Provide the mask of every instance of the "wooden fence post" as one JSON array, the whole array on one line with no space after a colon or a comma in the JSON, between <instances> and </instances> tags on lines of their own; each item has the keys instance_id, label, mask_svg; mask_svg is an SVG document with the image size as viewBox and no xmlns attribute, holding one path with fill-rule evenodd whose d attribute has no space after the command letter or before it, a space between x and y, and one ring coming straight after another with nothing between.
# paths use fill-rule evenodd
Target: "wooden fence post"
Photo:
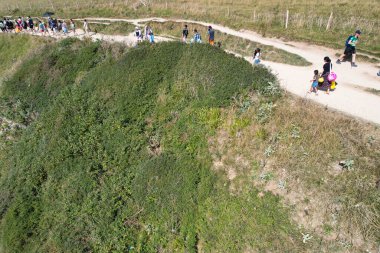
<instances>
[{"instance_id":1,"label":"wooden fence post","mask_svg":"<svg viewBox=\"0 0 380 253\"><path fill-rule=\"evenodd\" d=\"M53 11L55 11L54 5L53 4L51 0L49 0L50 3Z\"/></svg>"},{"instance_id":2,"label":"wooden fence post","mask_svg":"<svg viewBox=\"0 0 380 253\"><path fill-rule=\"evenodd\" d=\"M254 23L256 20L256 9L254 9L253 18Z\"/></svg>"},{"instance_id":3,"label":"wooden fence post","mask_svg":"<svg viewBox=\"0 0 380 253\"><path fill-rule=\"evenodd\" d=\"M326 25L326 30L329 30L331 26L331 24L333 17L333 13L332 11L328 20L327 27Z\"/></svg>"},{"instance_id":4,"label":"wooden fence post","mask_svg":"<svg viewBox=\"0 0 380 253\"><path fill-rule=\"evenodd\" d=\"M286 11L286 16L285 29L289 28L288 27L289 15L289 10Z\"/></svg>"}]
</instances>

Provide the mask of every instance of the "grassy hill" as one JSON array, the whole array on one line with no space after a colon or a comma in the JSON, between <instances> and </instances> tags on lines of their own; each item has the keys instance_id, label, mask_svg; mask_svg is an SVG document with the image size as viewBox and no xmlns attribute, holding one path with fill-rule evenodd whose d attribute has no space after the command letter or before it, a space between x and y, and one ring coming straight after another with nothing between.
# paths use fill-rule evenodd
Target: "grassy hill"
<instances>
[{"instance_id":1,"label":"grassy hill","mask_svg":"<svg viewBox=\"0 0 380 253\"><path fill-rule=\"evenodd\" d=\"M0 145L0 252L280 252L358 252L377 247L379 240L380 193L376 187L379 174L380 129L325 110L319 106L283 94L276 84L276 78L263 67L253 67L247 62L208 45L185 45L180 43L142 44L137 48L127 48L123 45L68 39L56 43L48 43L43 49L44 54L36 54L25 60L3 84L0 91L0 117L21 124L26 128L2 128ZM15 43L23 43L23 37L13 37ZM338 164L340 160L346 161L342 168Z\"/></svg>"},{"instance_id":2,"label":"grassy hill","mask_svg":"<svg viewBox=\"0 0 380 253\"><path fill-rule=\"evenodd\" d=\"M380 25L379 20L380 6L378 1L367 0L362 2L344 0L330 1L325 0L312 2L304 0L300 1L284 0L259 1L239 0L234 1L218 0L210 0L206 1L198 0L193 1L161 0L156 1L146 0L119 0L110 2L102 0L89 1L77 0L58 1L52 0L41 0L30 2L16 2L10 3L4 0L0 0L0 12L6 15L39 15L48 10L55 11L58 16L67 18L92 16L97 17L138 17L151 16L188 18L217 23L236 28L252 29L268 36L276 36L291 40L300 40L343 49L345 40L349 34L353 33L356 29L360 29L364 32L357 50L379 56L380 52L379 29ZM289 10L289 27L285 30L286 10ZM332 11L333 17L329 31L325 30Z\"/></svg>"},{"instance_id":3,"label":"grassy hill","mask_svg":"<svg viewBox=\"0 0 380 253\"><path fill-rule=\"evenodd\" d=\"M297 230L289 220L286 208L281 208L278 198L270 194L260 199L254 187L241 196L232 196L224 184L229 183L213 171L207 140L217 127L222 108L230 105L232 96L262 90L275 79L263 68L253 68L242 59L238 59L210 46L187 46L176 43L161 44L154 47L147 45L132 50L116 59L101 44L66 40L56 45L46 46L44 53L26 61L27 68L20 68L2 89L2 100L17 101L39 116L27 121L30 125L17 140L2 150L0 187L2 192L1 211L1 243L4 252L81 252L85 251L104 252L125 252L134 249L139 252L151 252L159 250L195 252L198 246L207 251L211 249L223 251L228 247L232 251L241 251L248 247L278 249L285 246L289 249L294 246L292 239ZM7 116L14 120L22 120L14 111ZM256 209L257 216L244 208ZM260 236L253 232L260 231Z\"/></svg>"}]
</instances>

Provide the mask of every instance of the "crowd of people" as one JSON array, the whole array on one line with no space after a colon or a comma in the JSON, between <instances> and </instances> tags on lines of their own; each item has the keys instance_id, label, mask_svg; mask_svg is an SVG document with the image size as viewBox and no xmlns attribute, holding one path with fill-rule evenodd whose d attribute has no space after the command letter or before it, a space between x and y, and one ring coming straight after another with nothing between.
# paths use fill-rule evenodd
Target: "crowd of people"
<instances>
[{"instance_id":1,"label":"crowd of people","mask_svg":"<svg viewBox=\"0 0 380 253\"><path fill-rule=\"evenodd\" d=\"M154 34L152 29L153 28L148 25L147 24L144 28L144 32L142 31L140 27L136 27L135 30L135 35L137 39L137 42L142 42L144 39L150 41L148 42L154 43ZM210 26L209 25L207 33L208 37L208 43L211 45L215 45L215 33L214 29ZM203 43L201 34L199 33L197 29L194 29L194 33L192 38L190 39L190 43ZM189 36L189 32L188 25L185 24L182 31L181 41L187 44ZM220 47L221 45L220 43L216 44Z\"/></svg>"},{"instance_id":2,"label":"crowd of people","mask_svg":"<svg viewBox=\"0 0 380 253\"><path fill-rule=\"evenodd\" d=\"M33 18L28 16L29 17L19 17L16 19L12 19L4 17L3 20L0 20L0 30L3 32L10 32L19 33L23 32L40 33L43 35L46 35L62 33L66 35L70 32L76 34L76 24L73 19L67 20L60 20L56 18L48 17L46 20L42 19ZM88 21L85 19L83 22L83 29L86 35L91 31L89 25Z\"/></svg>"},{"instance_id":3,"label":"crowd of people","mask_svg":"<svg viewBox=\"0 0 380 253\"><path fill-rule=\"evenodd\" d=\"M41 35L62 33L65 35L71 32L75 35L76 33L76 24L73 19L67 20L59 20L55 18L49 17L45 20L39 19L34 19L29 16L27 17L19 17L13 20L5 17L0 22L0 30L4 32L13 32L18 33L22 32L41 33ZM330 58L325 56L322 71L314 70L309 93L313 92L318 96L318 90L322 90L329 94L331 90L334 90L337 84L336 80L337 76L332 70L332 63ZM344 53L337 59L336 63L340 64L345 61L351 61L351 67L357 67L355 62L356 56L356 48L361 32L360 30L356 30L354 35L350 35L346 40ZM137 43L147 40L151 43L155 43L154 35L152 27L147 24L142 31L140 27L135 27L135 35L137 38ZM193 35L189 41L191 43L203 43L201 33L196 29L193 30ZM208 43L211 45L215 45L215 32L211 25L209 26L207 31ZM187 43L190 35L188 25L184 25L181 38L182 42ZM258 48L254 51L252 59L253 64L260 64L261 50ZM91 31L88 21L84 18L83 23L83 30L85 34L89 34ZM219 41L216 45L221 48L221 44ZM380 77L380 71L376 74Z\"/></svg>"},{"instance_id":4,"label":"crowd of people","mask_svg":"<svg viewBox=\"0 0 380 253\"><path fill-rule=\"evenodd\" d=\"M66 20L49 17L46 19L33 18L29 16L27 17L19 17L16 19L12 19L4 17L4 19L0 21L0 30L3 32L12 32L16 33L27 32L44 35L52 35L62 33L60 34L66 35L69 33L76 35L76 22L72 19ZM140 27L136 26L134 34L137 39L137 44L145 40L155 44L155 39L152 27L150 25L146 25L142 30ZM203 43L202 36L200 32L195 28L192 37L189 39L190 32L189 31L188 25L184 25L181 38L182 42L187 43L188 41L191 43ZM212 26L208 26L207 31L207 36L208 44L215 46L221 47L221 42L215 43L215 31ZM261 51L258 47L253 54L253 64L260 64ZM85 18L82 25L84 34L89 34L91 31L89 23Z\"/></svg>"}]
</instances>

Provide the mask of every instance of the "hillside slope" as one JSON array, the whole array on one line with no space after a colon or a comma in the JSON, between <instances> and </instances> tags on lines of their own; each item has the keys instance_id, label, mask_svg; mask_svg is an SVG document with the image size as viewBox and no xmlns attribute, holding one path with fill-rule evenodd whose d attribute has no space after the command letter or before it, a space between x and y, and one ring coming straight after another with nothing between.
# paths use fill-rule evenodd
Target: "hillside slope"
<instances>
[{"instance_id":1,"label":"hillside slope","mask_svg":"<svg viewBox=\"0 0 380 253\"><path fill-rule=\"evenodd\" d=\"M224 184L229 183L212 170L207 140L217 128L222 108L230 105L232 96L262 90L275 78L264 69L252 67L242 59L235 58L218 49L203 45L189 46L176 43L164 43L152 47L147 45L132 50L118 59L107 55L107 50L101 44L66 40L46 48L47 54L30 59L29 69L20 69L2 90L3 99L19 100L38 116L29 121L30 126L17 141L10 144L1 152L1 244L4 252L123 252L135 249L140 252L173 251L196 252L200 247L205 251L242 251L248 248L289 249L303 246L294 237L297 230L290 222L286 209L282 208L278 198L268 193L261 199L254 188L234 198Z\"/></svg>"},{"instance_id":2,"label":"hillside slope","mask_svg":"<svg viewBox=\"0 0 380 253\"><path fill-rule=\"evenodd\" d=\"M379 245L380 185L380 128L333 112L311 102L282 93L274 76L261 66L253 67L247 62L208 45L186 45L178 43L141 44L136 49L115 43L81 41L71 38L44 46L42 54L34 54L13 67L13 74L4 80L0 93L0 252L259 252L375 252ZM10 40L21 46L28 41L17 35Z\"/></svg>"}]
</instances>

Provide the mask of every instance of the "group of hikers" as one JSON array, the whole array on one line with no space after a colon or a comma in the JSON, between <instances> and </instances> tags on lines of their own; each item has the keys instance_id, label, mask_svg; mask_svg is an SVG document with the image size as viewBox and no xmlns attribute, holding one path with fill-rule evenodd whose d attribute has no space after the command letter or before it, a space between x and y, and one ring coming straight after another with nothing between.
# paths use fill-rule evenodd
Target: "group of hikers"
<instances>
[{"instance_id":1,"label":"group of hikers","mask_svg":"<svg viewBox=\"0 0 380 253\"><path fill-rule=\"evenodd\" d=\"M48 35L62 33L66 36L70 31L76 36L76 24L73 19L66 20L49 17L46 19L40 19L29 17L19 17L16 19L12 19L4 17L0 22L0 30L3 32L12 32L19 33L24 32L39 33L42 35ZM137 39L137 44L145 40L155 44L155 39L152 27L147 25L142 29L136 25L134 34ZM190 32L189 31L188 25L185 24L182 30L181 40L185 43L189 42L192 43L203 43L202 36L200 32L195 28L192 37L189 39ZM221 47L221 42L215 43L215 31L211 26L207 26L207 36L208 44L215 46ZM260 64L261 51L258 47L254 52L253 57L253 64ZM83 30L85 34L89 34L91 31L89 23L85 18L83 21Z\"/></svg>"},{"instance_id":2,"label":"group of hikers","mask_svg":"<svg viewBox=\"0 0 380 253\"><path fill-rule=\"evenodd\" d=\"M154 43L154 36L152 28L148 25L144 27L144 32L142 31L140 27L136 26L135 29L135 36L137 39L137 43L141 43L144 39L150 41L148 42ZM215 43L215 30L211 27L213 26L208 26L207 31L208 43L213 46L215 45L219 47L221 47L221 42L219 42ZM189 39L190 43L203 43L202 38L202 37L199 31L195 28L193 31L194 33L190 40ZM187 24L185 24L182 30L181 40L184 44L188 42L189 34L189 29ZM258 48L254 50L253 59L253 64L260 64L261 60L260 61L261 54L261 50L262 49Z\"/></svg>"},{"instance_id":3,"label":"group of hikers","mask_svg":"<svg viewBox=\"0 0 380 253\"><path fill-rule=\"evenodd\" d=\"M18 17L17 19L13 20L9 18L4 17L3 20L0 20L0 30L3 32L13 32L18 33L25 32L40 33L44 35L52 33L55 34L62 32L66 36L70 31L76 34L76 24L73 19L67 20L69 21L63 20L59 20L55 18L49 17L45 20L38 19L34 19L29 16L27 17ZM89 25L88 21L85 19L83 22L83 29L86 35L91 31Z\"/></svg>"},{"instance_id":4,"label":"group of hikers","mask_svg":"<svg viewBox=\"0 0 380 253\"><path fill-rule=\"evenodd\" d=\"M324 59L323 69L322 71L314 70L313 77L311 81L311 86L308 93L314 92L318 96L318 90L322 90L329 94L331 90L334 90L337 84L336 80L338 76L333 72L332 67L333 66L330 58L327 55ZM359 67L355 62L356 58L356 46L358 42L361 32L360 30L356 30L354 34L349 36L346 40L344 53L337 59L336 63L339 64L346 61L351 61L351 67ZM377 74L377 76L380 76L380 70Z\"/></svg>"},{"instance_id":5,"label":"group of hikers","mask_svg":"<svg viewBox=\"0 0 380 253\"><path fill-rule=\"evenodd\" d=\"M135 29L135 36L137 39L137 43L139 43L145 40L150 42L151 43L155 43L155 39L152 27L150 25L146 25L144 28L143 32L140 27L136 26Z\"/></svg>"},{"instance_id":6,"label":"group of hikers","mask_svg":"<svg viewBox=\"0 0 380 253\"><path fill-rule=\"evenodd\" d=\"M29 16L27 17L18 17L18 19L12 20L9 18L4 17L0 22L0 30L4 32L12 32L19 33L23 31L28 31L34 33L40 33L43 35L60 33L67 34L71 31L75 36L76 32L76 25L73 19L71 19L67 22L64 20L59 20L55 18L48 17L46 21L39 19L34 19ZM334 90L337 84L336 80L337 76L332 70L333 65L331 60L327 55L324 59L324 63L321 71L317 70L314 70L309 93L313 92L318 96L318 90L322 90L329 94L331 90ZM356 46L359 40L361 34L361 30L356 30L354 34L349 36L346 40L344 53L337 59L336 63L340 64L345 61L351 61L351 67L357 67L356 61ZM140 27L135 27L135 34L138 43L146 40L151 43L155 43L154 34L151 26L146 25L142 31ZM215 45L215 31L212 26L208 26L207 32L208 42L211 46ZM193 29L193 34L189 41L191 43L203 43L201 34L197 29ZM181 41L187 44L189 36L190 35L188 25L184 25L182 32ZM252 62L254 64L260 64L261 51L258 47L253 53ZM83 21L83 29L85 34L89 34L91 30L88 22L85 18ZM216 45L221 48L221 44L219 41ZM380 77L380 70L376 75Z\"/></svg>"},{"instance_id":7,"label":"group of hikers","mask_svg":"<svg viewBox=\"0 0 380 253\"><path fill-rule=\"evenodd\" d=\"M147 24L144 28L144 33L138 25L135 29L135 34L138 43L143 41L144 39L149 41L154 44L154 36L152 28L148 25ZM209 25L207 33L208 37L208 42L211 46L215 44L215 33L214 29L210 26ZM200 33L199 33L197 29L194 29L194 34L192 38L190 39L190 43L202 43L202 37ZM187 43L189 35L189 32L188 25L185 24L182 31L181 41L185 43ZM220 43L216 44L220 47L221 45Z\"/></svg>"}]
</instances>

